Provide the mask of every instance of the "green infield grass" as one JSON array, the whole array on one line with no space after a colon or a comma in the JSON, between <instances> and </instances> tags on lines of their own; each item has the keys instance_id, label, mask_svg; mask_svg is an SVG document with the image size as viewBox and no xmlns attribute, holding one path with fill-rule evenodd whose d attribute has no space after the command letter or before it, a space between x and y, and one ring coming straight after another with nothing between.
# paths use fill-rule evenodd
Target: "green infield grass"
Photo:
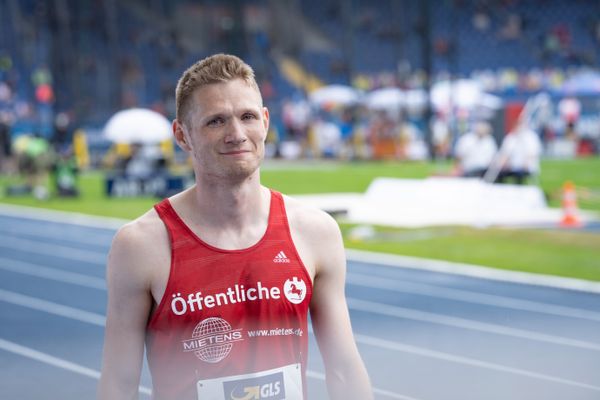
<instances>
[{"instance_id":1,"label":"green infield grass","mask_svg":"<svg viewBox=\"0 0 600 400\"><path fill-rule=\"evenodd\" d=\"M341 223L346 245L351 248L476 264L499 268L549 274L600 281L600 233L559 229L537 230L525 230L492 228L444 227L413 229L401 229L382 227L372 227L372 234L365 238L355 236L358 227ZM280 162L266 161L262 171L262 181L265 185L288 194L328 193L337 192L364 192L372 180L377 177L391 177L419 179L434 175L448 175L453 167L447 162L353 162L349 163L331 162ZM81 196L75 199L50 197L46 200L37 200L30 196L11 197L1 196L0 202L14 204L128 219L134 218L149 209L158 200L154 198L107 198L104 193L104 176L101 171L82 173L79 183ZM571 160L543 160L539 183L552 207L560 207L562 185L567 180L573 181L577 187L580 208L600 213L600 157ZM1 177L0 184L4 189L10 184L19 183L19 177Z\"/></svg>"}]
</instances>

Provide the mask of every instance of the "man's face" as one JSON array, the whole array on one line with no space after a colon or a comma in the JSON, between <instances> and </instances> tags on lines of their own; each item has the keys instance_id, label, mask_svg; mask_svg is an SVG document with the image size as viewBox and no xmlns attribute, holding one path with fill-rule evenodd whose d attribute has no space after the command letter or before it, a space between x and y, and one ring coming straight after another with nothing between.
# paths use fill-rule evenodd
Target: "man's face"
<instances>
[{"instance_id":1,"label":"man's face","mask_svg":"<svg viewBox=\"0 0 600 400\"><path fill-rule=\"evenodd\" d=\"M242 181L256 172L264 156L264 144L267 134L269 119L268 110L262 106L262 101L257 90L240 79L223 83L211 84L199 88L193 93L190 110L184 135L188 146L181 146L191 153L196 173L208 178L216 178L232 181Z\"/></svg>"}]
</instances>

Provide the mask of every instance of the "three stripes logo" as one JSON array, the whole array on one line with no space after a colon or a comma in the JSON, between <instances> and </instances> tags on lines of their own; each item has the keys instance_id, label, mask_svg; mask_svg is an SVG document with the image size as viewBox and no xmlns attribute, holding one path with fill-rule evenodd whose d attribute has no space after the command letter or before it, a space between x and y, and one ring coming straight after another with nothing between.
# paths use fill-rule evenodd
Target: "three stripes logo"
<instances>
[{"instance_id":1,"label":"three stripes logo","mask_svg":"<svg viewBox=\"0 0 600 400\"><path fill-rule=\"evenodd\" d=\"M283 251L280 251L275 257L273 260L273 262L278 263L290 263L290 261L287 257Z\"/></svg>"}]
</instances>

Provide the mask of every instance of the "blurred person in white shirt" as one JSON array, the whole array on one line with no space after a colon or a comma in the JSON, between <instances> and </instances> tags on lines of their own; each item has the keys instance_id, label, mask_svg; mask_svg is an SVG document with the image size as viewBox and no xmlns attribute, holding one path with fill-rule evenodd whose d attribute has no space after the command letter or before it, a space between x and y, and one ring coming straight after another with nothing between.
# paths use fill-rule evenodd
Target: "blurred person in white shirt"
<instances>
[{"instance_id":1,"label":"blurred person in white shirt","mask_svg":"<svg viewBox=\"0 0 600 400\"><path fill-rule=\"evenodd\" d=\"M457 174L466 177L483 177L494 158L498 150L497 145L492 135L492 126L486 121L480 121L474 124L473 128L461 136L456 143L455 152L455 156L457 164Z\"/></svg>"},{"instance_id":2,"label":"blurred person in white shirt","mask_svg":"<svg viewBox=\"0 0 600 400\"><path fill-rule=\"evenodd\" d=\"M540 172L540 159L542 151L542 146L541 141L536 132L529 128L525 119L521 119L513 131L509 132L504 138L500 151L501 156L500 160L502 167L501 171L496 182L503 183L511 177L518 184L523 184L528 177L537 177Z\"/></svg>"}]
</instances>

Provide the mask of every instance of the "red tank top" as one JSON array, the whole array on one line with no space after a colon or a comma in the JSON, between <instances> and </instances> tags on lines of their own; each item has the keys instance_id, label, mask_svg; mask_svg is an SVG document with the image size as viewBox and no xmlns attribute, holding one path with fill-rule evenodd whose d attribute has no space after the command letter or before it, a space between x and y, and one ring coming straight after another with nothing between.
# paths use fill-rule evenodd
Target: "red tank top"
<instances>
[{"instance_id":1,"label":"red tank top","mask_svg":"<svg viewBox=\"0 0 600 400\"><path fill-rule=\"evenodd\" d=\"M251 247L240 250L225 250L216 248L202 241L180 218L167 199L154 206L168 230L171 248L171 267L165 293L148 324L146 343L148 361L153 381L153 395L155 399L184 399L188 400L221 399L301 400L306 398L306 373L308 342L307 315L312 292L312 283L292 241L282 195L272 190L268 226L262 239Z\"/></svg>"}]
</instances>

